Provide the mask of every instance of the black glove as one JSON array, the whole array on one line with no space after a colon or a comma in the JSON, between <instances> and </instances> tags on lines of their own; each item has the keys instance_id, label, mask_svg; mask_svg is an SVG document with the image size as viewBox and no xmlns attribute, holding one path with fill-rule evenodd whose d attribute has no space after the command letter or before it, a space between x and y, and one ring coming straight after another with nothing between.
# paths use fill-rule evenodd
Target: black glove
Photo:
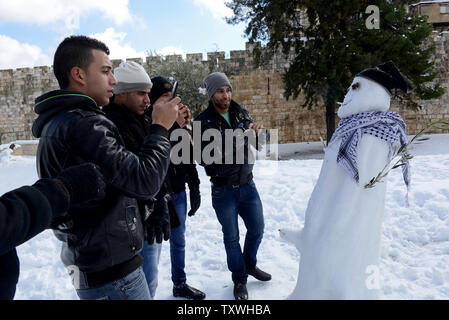
<instances>
[{"instance_id":1,"label":"black glove","mask_svg":"<svg viewBox=\"0 0 449 320\"><path fill-rule=\"evenodd\" d=\"M193 216L199 208L201 203L201 198L199 188L198 186L190 188L189 187L190 197L190 204L191 208L188 213L188 216Z\"/></svg>"},{"instance_id":2,"label":"black glove","mask_svg":"<svg viewBox=\"0 0 449 320\"><path fill-rule=\"evenodd\" d=\"M154 209L153 211L145 222L146 234L146 238L147 242L151 245L153 244L155 238L157 243L161 243L163 238L166 242L169 238L170 234L170 219L168 207L167 202L167 195L157 199L154 205Z\"/></svg>"},{"instance_id":3,"label":"black glove","mask_svg":"<svg viewBox=\"0 0 449 320\"><path fill-rule=\"evenodd\" d=\"M68 194L72 205L92 200L98 200L104 198L106 185L102 175L97 166L91 163L85 163L77 166L70 167L62 171L54 180L58 183L62 183L62 186Z\"/></svg>"}]
</instances>

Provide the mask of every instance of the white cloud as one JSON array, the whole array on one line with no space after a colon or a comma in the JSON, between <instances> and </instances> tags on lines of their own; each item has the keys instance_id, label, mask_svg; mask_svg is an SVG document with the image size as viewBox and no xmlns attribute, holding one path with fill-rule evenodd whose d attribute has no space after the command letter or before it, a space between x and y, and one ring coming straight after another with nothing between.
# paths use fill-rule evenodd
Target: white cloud
<instances>
[{"instance_id":1,"label":"white cloud","mask_svg":"<svg viewBox=\"0 0 449 320\"><path fill-rule=\"evenodd\" d=\"M31 67L43 65L51 66L53 61L54 50L48 54L42 51L40 47L26 43L21 43L17 40L4 35L0 35L0 65L0 69L11 69L23 67ZM104 42L110 48L110 59L120 59L125 60L129 58L142 58L145 60L147 53L142 51L138 51L131 46L131 44L124 41L128 33L122 32L116 32L114 28L107 28L104 32L91 35L89 36ZM179 50L174 52L177 54L184 54Z\"/></svg>"},{"instance_id":2,"label":"white cloud","mask_svg":"<svg viewBox=\"0 0 449 320\"><path fill-rule=\"evenodd\" d=\"M37 46L26 43L21 43L14 39L4 35L0 35L0 48L2 48L0 51L0 69L5 69L25 67L31 67L43 65L49 66L52 65L52 56L46 54Z\"/></svg>"},{"instance_id":3,"label":"white cloud","mask_svg":"<svg viewBox=\"0 0 449 320\"><path fill-rule=\"evenodd\" d=\"M182 55L183 59L187 58L186 57L186 53L183 50L173 46L168 46L161 49L156 52L157 54L162 56L173 55Z\"/></svg>"},{"instance_id":4,"label":"white cloud","mask_svg":"<svg viewBox=\"0 0 449 320\"><path fill-rule=\"evenodd\" d=\"M111 27L106 29L104 33L98 33L89 36L99 40L105 43L109 47L110 51L110 59L120 59L125 60L128 58L144 58L148 55L144 52L135 50L129 43L124 43L127 33L123 32L116 32L114 28Z\"/></svg>"},{"instance_id":5,"label":"white cloud","mask_svg":"<svg viewBox=\"0 0 449 320\"><path fill-rule=\"evenodd\" d=\"M71 0L37 0L33 1L25 0L13 0L11 1L0 1L0 20L4 22L10 22L34 24L41 26L57 26L65 28L66 30L72 31L79 28L79 23L80 17L100 12L105 18L110 20L117 25L120 25L131 20L131 16L128 5L129 0L79 0L75 1Z\"/></svg>"},{"instance_id":6,"label":"white cloud","mask_svg":"<svg viewBox=\"0 0 449 320\"><path fill-rule=\"evenodd\" d=\"M193 0L193 3L199 7L208 9L214 18L217 19L224 20L222 19L226 17L230 17L234 14L230 8L226 7L225 2L230 2L227 0Z\"/></svg>"}]
</instances>

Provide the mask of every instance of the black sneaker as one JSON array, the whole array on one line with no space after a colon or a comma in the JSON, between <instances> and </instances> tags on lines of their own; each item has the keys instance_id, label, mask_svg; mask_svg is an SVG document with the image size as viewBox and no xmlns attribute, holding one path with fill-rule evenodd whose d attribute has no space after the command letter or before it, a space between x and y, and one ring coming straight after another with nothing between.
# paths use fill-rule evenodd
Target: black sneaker
<instances>
[{"instance_id":1,"label":"black sneaker","mask_svg":"<svg viewBox=\"0 0 449 320\"><path fill-rule=\"evenodd\" d=\"M234 294L235 300L248 300L248 293L247 289L246 284L242 283L235 283L234 286Z\"/></svg>"},{"instance_id":2,"label":"black sneaker","mask_svg":"<svg viewBox=\"0 0 449 320\"><path fill-rule=\"evenodd\" d=\"M180 286L174 286L173 289L173 296L176 297L180 297L195 300L201 300L205 298L206 297L205 293L201 291L186 284L184 284Z\"/></svg>"},{"instance_id":3,"label":"black sneaker","mask_svg":"<svg viewBox=\"0 0 449 320\"><path fill-rule=\"evenodd\" d=\"M255 267L251 269L247 269L247 274L252 276L258 280L263 281L268 281L272 279L271 274L265 272L261 270L256 266Z\"/></svg>"}]
</instances>

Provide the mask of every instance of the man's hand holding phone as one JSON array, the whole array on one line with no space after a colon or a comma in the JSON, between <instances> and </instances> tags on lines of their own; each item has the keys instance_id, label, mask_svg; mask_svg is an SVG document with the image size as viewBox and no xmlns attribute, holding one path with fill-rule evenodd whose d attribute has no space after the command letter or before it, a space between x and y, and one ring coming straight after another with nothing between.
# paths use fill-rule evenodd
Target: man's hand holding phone
<instances>
[{"instance_id":1,"label":"man's hand holding phone","mask_svg":"<svg viewBox=\"0 0 449 320\"><path fill-rule=\"evenodd\" d=\"M181 103L177 106L179 107L178 114L176 121L181 128L182 128L187 125L191 124L191 114L190 109L186 106Z\"/></svg>"},{"instance_id":2,"label":"man's hand holding phone","mask_svg":"<svg viewBox=\"0 0 449 320\"><path fill-rule=\"evenodd\" d=\"M171 128L174 122L178 120L179 113L179 109L178 104L180 104L181 100L180 98L176 96L178 86L178 82L176 81L173 86L170 101L162 100L160 102L156 102L153 106L153 110L152 114L153 124L160 124L168 130Z\"/></svg>"},{"instance_id":3,"label":"man's hand holding phone","mask_svg":"<svg viewBox=\"0 0 449 320\"><path fill-rule=\"evenodd\" d=\"M249 126L249 127L245 132L249 130L253 130L256 136L260 134L258 133L261 133L263 128L265 127L261 124L255 123L251 123Z\"/></svg>"},{"instance_id":4,"label":"man's hand holding phone","mask_svg":"<svg viewBox=\"0 0 449 320\"><path fill-rule=\"evenodd\" d=\"M158 124L164 126L168 131L177 119L179 109L178 105L181 101L180 97L175 97L169 101L165 101L157 102L153 105L153 110L152 114L153 124Z\"/></svg>"}]
</instances>

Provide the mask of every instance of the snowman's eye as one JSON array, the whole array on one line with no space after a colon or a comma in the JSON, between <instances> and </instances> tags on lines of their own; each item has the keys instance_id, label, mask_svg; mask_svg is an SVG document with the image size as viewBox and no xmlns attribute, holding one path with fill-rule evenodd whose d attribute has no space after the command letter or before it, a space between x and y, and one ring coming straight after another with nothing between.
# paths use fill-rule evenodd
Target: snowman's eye
<instances>
[{"instance_id":1,"label":"snowman's eye","mask_svg":"<svg viewBox=\"0 0 449 320\"><path fill-rule=\"evenodd\" d=\"M351 90L358 90L360 87L360 83L354 83L351 88L353 89Z\"/></svg>"}]
</instances>

